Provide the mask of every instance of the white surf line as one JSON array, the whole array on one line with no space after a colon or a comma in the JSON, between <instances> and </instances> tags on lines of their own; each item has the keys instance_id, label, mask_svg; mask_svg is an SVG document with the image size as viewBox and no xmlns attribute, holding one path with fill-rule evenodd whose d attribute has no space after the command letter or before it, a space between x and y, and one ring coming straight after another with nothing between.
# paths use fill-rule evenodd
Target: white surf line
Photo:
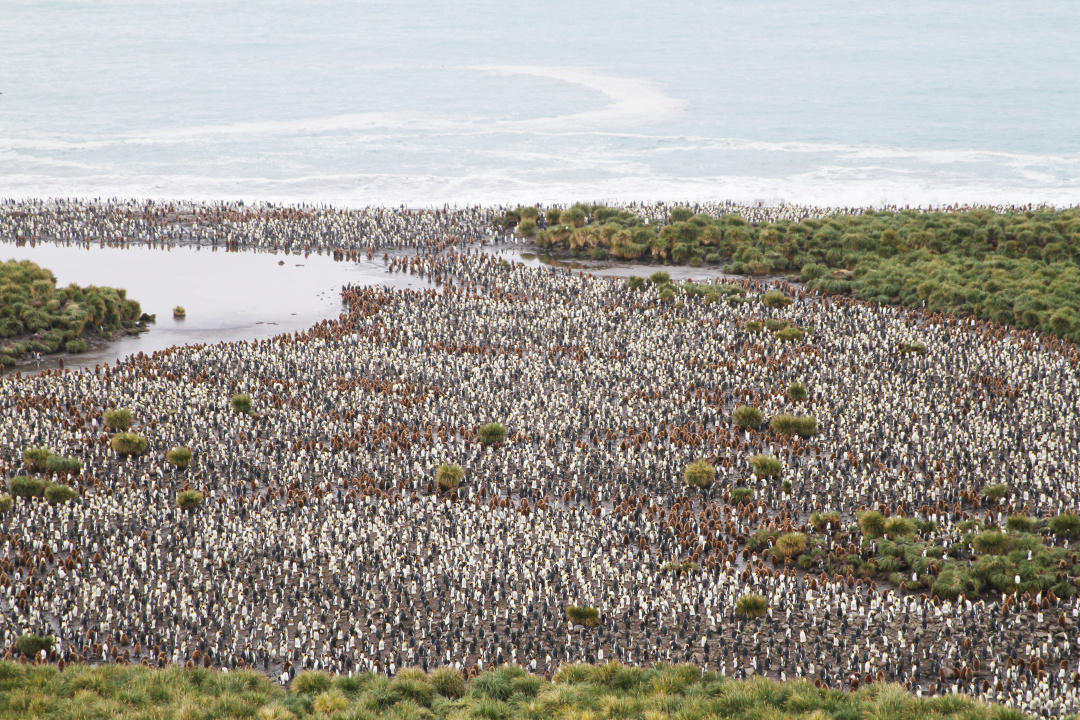
<instances>
[{"instance_id":1,"label":"white surf line","mask_svg":"<svg viewBox=\"0 0 1080 720\"><path fill-rule=\"evenodd\" d=\"M474 65L463 69L507 75L522 75L554 79L586 87L600 93L610 101L607 106L597 110L552 117L518 121L502 121L495 124L519 130L580 129L617 126L635 126L665 122L676 118L684 112L686 105L684 100L670 97L660 88L645 81L602 74L576 67L497 65Z\"/></svg>"},{"instance_id":2,"label":"white surf line","mask_svg":"<svg viewBox=\"0 0 1080 720\"><path fill-rule=\"evenodd\" d=\"M12 139L0 142L1 148L20 149L48 144L63 149L98 148L113 144L146 144L182 142L207 137L244 135L257 136L395 129L453 133L550 130L593 130L601 128L628 127L665 121L677 117L684 110L685 102L668 96L661 89L643 81L601 74L573 67L482 65L453 67L448 69L462 71L551 78L595 90L609 100L609 104L597 110L567 115L526 120L508 120L482 116L455 118L435 113L410 111L358 113L286 120L265 120L191 126L131 133L117 138L83 141Z\"/></svg>"}]
</instances>

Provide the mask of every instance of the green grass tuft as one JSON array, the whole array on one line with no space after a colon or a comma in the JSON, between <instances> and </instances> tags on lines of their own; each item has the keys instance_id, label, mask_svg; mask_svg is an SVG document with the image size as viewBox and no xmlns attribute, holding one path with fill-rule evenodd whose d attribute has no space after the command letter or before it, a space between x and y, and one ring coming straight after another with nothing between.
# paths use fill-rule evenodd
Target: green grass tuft
<instances>
[{"instance_id":1,"label":"green grass tuft","mask_svg":"<svg viewBox=\"0 0 1080 720\"><path fill-rule=\"evenodd\" d=\"M752 619L761 617L765 615L768 609L768 604L766 598L759 594L750 593L742 596L736 603L735 612L736 616L740 618L747 618Z\"/></svg>"},{"instance_id":2,"label":"green grass tuft","mask_svg":"<svg viewBox=\"0 0 1080 720\"><path fill-rule=\"evenodd\" d=\"M202 493L195 490L184 490L177 494L177 507L186 511L192 511L201 505L204 499Z\"/></svg>"},{"instance_id":3,"label":"green grass tuft","mask_svg":"<svg viewBox=\"0 0 1080 720\"><path fill-rule=\"evenodd\" d=\"M437 485L440 489L445 491L453 489L460 485L464 476L464 471L459 465L443 463L436 470L435 477Z\"/></svg>"},{"instance_id":4,"label":"green grass tuft","mask_svg":"<svg viewBox=\"0 0 1080 720\"><path fill-rule=\"evenodd\" d=\"M762 303L768 307L773 308L783 308L792 304L792 299L782 292L774 290L764 293L761 299Z\"/></svg>"},{"instance_id":5,"label":"green grass tuft","mask_svg":"<svg viewBox=\"0 0 1080 720\"><path fill-rule=\"evenodd\" d=\"M250 414L252 407L252 400L250 396L246 394L234 394L230 400L230 404L233 411L242 414Z\"/></svg>"},{"instance_id":6,"label":"green grass tuft","mask_svg":"<svg viewBox=\"0 0 1080 720\"><path fill-rule=\"evenodd\" d=\"M504 425L498 422L490 422L480 426L477 432L481 443L486 446L497 445L503 442L506 437L507 431Z\"/></svg>"},{"instance_id":7,"label":"green grass tuft","mask_svg":"<svg viewBox=\"0 0 1080 720\"><path fill-rule=\"evenodd\" d=\"M747 427L756 430L761 426L764 420L764 414L758 409L751 406L742 405L735 408L732 417L734 424L738 427Z\"/></svg>"},{"instance_id":8,"label":"green grass tuft","mask_svg":"<svg viewBox=\"0 0 1080 720\"><path fill-rule=\"evenodd\" d=\"M166 455L166 461L175 467L180 470L186 469L189 465L193 456L192 451L186 447L175 447L168 451Z\"/></svg>"},{"instance_id":9,"label":"green grass tuft","mask_svg":"<svg viewBox=\"0 0 1080 720\"><path fill-rule=\"evenodd\" d=\"M699 460L687 466L684 473L685 482L689 485L701 489L707 489L713 482L716 471L713 465L704 460Z\"/></svg>"},{"instance_id":10,"label":"green grass tuft","mask_svg":"<svg viewBox=\"0 0 1080 720\"><path fill-rule=\"evenodd\" d=\"M566 607L566 612L568 619L576 625L583 625L589 627L600 625L600 616L598 608L577 606L572 606Z\"/></svg>"},{"instance_id":11,"label":"green grass tuft","mask_svg":"<svg viewBox=\"0 0 1080 720\"><path fill-rule=\"evenodd\" d=\"M783 468L781 461L772 455L760 454L750 458L749 462L755 474L760 477L771 477L781 475Z\"/></svg>"},{"instance_id":12,"label":"green grass tuft","mask_svg":"<svg viewBox=\"0 0 1080 720\"><path fill-rule=\"evenodd\" d=\"M126 431L133 425L133 414L131 410L127 409L113 409L105 411L104 416L104 421L107 427L112 430Z\"/></svg>"},{"instance_id":13,"label":"green grass tuft","mask_svg":"<svg viewBox=\"0 0 1080 720\"><path fill-rule=\"evenodd\" d=\"M111 441L111 446L113 450L122 456L135 455L140 454L146 451L148 447L148 441L136 433L124 432L115 434Z\"/></svg>"}]
</instances>

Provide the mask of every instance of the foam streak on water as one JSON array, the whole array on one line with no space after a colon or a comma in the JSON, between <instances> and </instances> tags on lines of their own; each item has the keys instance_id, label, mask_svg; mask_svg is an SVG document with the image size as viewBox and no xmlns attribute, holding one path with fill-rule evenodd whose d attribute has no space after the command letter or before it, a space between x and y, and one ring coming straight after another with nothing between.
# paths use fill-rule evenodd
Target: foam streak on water
<instances>
[{"instance_id":1,"label":"foam streak on water","mask_svg":"<svg viewBox=\"0 0 1080 720\"><path fill-rule=\"evenodd\" d=\"M777 0L758 3L580 4L559 0L543 4L396 2L217 3L171 0L141 3L7 0L0 25L0 196L167 197L333 203L337 205L550 202L590 199L782 200L823 205L1080 202L1080 48L1069 28L1080 27L1080 5L1045 2L840 2L802 7Z\"/></svg>"}]
</instances>

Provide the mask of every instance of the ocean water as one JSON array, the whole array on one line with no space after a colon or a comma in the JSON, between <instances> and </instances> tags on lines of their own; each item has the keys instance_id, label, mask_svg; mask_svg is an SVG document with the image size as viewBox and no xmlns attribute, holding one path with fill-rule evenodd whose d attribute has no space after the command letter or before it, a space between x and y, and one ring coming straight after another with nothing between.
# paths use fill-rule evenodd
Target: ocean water
<instances>
[{"instance_id":1,"label":"ocean water","mask_svg":"<svg viewBox=\"0 0 1080 720\"><path fill-rule=\"evenodd\" d=\"M361 0L354 2L151 0L2 0L0 7L0 196L235 198L344 205L407 204L728 199L825 205L1080 202L1080 3L987 0L799 3L789 1L639 2Z\"/></svg>"}]
</instances>

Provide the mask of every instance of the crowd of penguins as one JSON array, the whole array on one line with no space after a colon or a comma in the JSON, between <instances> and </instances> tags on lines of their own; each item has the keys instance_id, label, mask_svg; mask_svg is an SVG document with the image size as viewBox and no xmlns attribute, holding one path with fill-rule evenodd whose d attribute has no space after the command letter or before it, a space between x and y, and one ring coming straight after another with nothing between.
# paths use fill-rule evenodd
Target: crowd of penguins
<instances>
[{"instance_id":1,"label":"crowd of penguins","mask_svg":"<svg viewBox=\"0 0 1080 720\"><path fill-rule=\"evenodd\" d=\"M512 231L493 226L507 208L477 206L412 209L380 207L354 209L304 205L275 205L270 203L165 201L111 198L91 201L79 199L0 199L0 238L7 242L26 243L45 241L77 245L117 246L198 244L248 250L281 251L328 251L343 259L357 259L363 252L386 248L438 251L451 247L477 243L521 241ZM713 216L735 213L754 223L821 218L836 214L861 214L864 208L806 206L786 203L749 205L730 201L716 202L615 204L653 223L666 223L671 209L680 205ZM1033 206L993 206L994 211L1023 211ZM971 206L948 206L939 210L965 210Z\"/></svg>"},{"instance_id":2,"label":"crowd of penguins","mask_svg":"<svg viewBox=\"0 0 1080 720\"><path fill-rule=\"evenodd\" d=\"M287 240L315 231L347 248L387 254L388 268L431 280L427 291L344 286L342 315L305 331L259 341L180 347L78 372L57 370L0 377L0 472L5 480L27 472L21 452L39 445L83 462L79 476L57 477L79 491L69 504L22 497L0 519L0 653L13 658L19 634L52 634L57 643L37 661L257 668L286 684L304 668L347 674L454 665L470 675L507 662L549 676L567 662L689 662L736 677L808 678L817 685L847 689L874 682L900 682L920 694L964 692L1050 718L1080 711L1077 598L983 596L951 602L868 579L802 571L745 545L757 529L804 530L813 511L839 511L844 521L825 530L831 550L859 543L850 526L865 507L937 523L931 540L949 544L969 517L999 522L1012 512L1047 518L1080 505L1080 355L1074 346L992 324L820 296L782 282L741 281L749 304L706 303L700 296L662 303L655 285L631 290L624 282L563 269L526 267L472 244L491 235L489 210L349 213L290 208L269 223ZM731 411L740 404L817 418L819 432L803 440L734 426ZM112 451L103 413L129 407L149 451L124 458ZM58 242L87 241L95 228L29 204L19 223L41 217ZM791 343L745 328L749 320L784 319L811 332ZM686 487L682 472L702 457L717 466L716 481L705 491ZM245 207L220 204L198 229L245 227ZM747 459L769 453L784 463L780 477L756 477ZM740 620L735 604L749 592L766 597L767 614ZM465 469L460 488L440 491L434 473L443 462ZM564 610L572 605L598 608L599 627L573 626ZM1009 496L990 509L976 497L987 483L1007 483ZM508 428L501 444L482 445L477 427L494 420ZM756 300L769 288L784 291L794 304L774 310ZM178 445L193 450L191 466L178 471L164 457ZM188 488L203 492L202 505L182 511L176 497ZM239 392L252 396L252 413L234 412L229 399ZM808 387L807 399L792 402L785 391L794 380ZM697 572L663 572L671 561L698 563ZM735 505L730 492L740 485L753 490L752 500ZM926 354L897 352L914 341L925 344ZM132 230L123 212L112 227Z\"/></svg>"}]
</instances>

